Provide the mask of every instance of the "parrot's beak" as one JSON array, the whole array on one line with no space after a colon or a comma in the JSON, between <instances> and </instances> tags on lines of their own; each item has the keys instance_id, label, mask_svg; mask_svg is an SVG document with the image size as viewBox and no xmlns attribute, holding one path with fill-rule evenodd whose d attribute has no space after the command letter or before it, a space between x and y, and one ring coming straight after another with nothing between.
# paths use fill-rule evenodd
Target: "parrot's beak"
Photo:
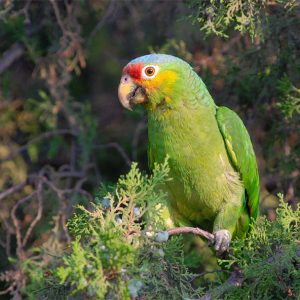
<instances>
[{"instance_id":1,"label":"parrot's beak","mask_svg":"<svg viewBox=\"0 0 300 300\"><path fill-rule=\"evenodd\" d=\"M146 92L145 92L144 88L140 86L135 84L129 75L123 75L120 82L118 90L118 96L121 103L124 108L131 110L134 105L139 104L145 103L147 100Z\"/></svg>"}]
</instances>

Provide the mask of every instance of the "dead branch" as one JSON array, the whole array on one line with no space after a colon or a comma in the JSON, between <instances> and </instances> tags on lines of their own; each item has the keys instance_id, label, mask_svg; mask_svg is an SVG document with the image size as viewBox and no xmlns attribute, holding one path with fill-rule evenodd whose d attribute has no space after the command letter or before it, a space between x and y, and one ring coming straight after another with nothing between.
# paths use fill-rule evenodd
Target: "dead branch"
<instances>
[{"instance_id":1,"label":"dead branch","mask_svg":"<svg viewBox=\"0 0 300 300\"><path fill-rule=\"evenodd\" d=\"M82 182L82 180L79 180L74 188L61 189L56 186L50 181L45 177L43 175L41 178L45 184L47 184L58 196L59 197L63 197L65 193L66 194L76 192L83 195L87 196L89 199L91 196L88 192L81 189L80 186ZM89 196L86 195L89 194ZM83 179L85 179L84 177Z\"/></svg>"},{"instance_id":2,"label":"dead branch","mask_svg":"<svg viewBox=\"0 0 300 300\"><path fill-rule=\"evenodd\" d=\"M22 146L5 157L0 159L0 163L1 162L13 159L16 156L21 152L25 150L31 145L33 144L41 141L48 138L59 135L69 135L76 136L77 134L77 132L73 130L69 129L59 129L61 130L57 130L46 132L36 137L31 140L26 144Z\"/></svg>"},{"instance_id":3,"label":"dead branch","mask_svg":"<svg viewBox=\"0 0 300 300\"><path fill-rule=\"evenodd\" d=\"M0 193L0 201L2 200L11 194L12 194L22 189L26 185L26 181L23 182L17 185L13 186L9 188L3 192Z\"/></svg>"},{"instance_id":4,"label":"dead branch","mask_svg":"<svg viewBox=\"0 0 300 300\"><path fill-rule=\"evenodd\" d=\"M118 143L112 142L113 143L109 143L101 145L94 145L93 148L96 149L102 149L113 148L117 150L117 151L122 157L125 161L128 166L131 166L132 161L131 160L128 155L127 155L125 151Z\"/></svg>"},{"instance_id":5,"label":"dead branch","mask_svg":"<svg viewBox=\"0 0 300 300\"><path fill-rule=\"evenodd\" d=\"M17 202L13 207L11 213L11 217L15 228L14 232L10 232L5 245L7 247L10 241L10 234L12 233L16 235L17 245L17 254L20 260L25 259L25 255L24 250L31 236L34 229L39 221L41 220L43 211L43 199L42 194L44 185L48 186L58 197L60 201L60 220L63 229L66 235L68 240L70 240L66 227L66 217L64 213L66 209L66 201L65 194L73 193L77 193L82 195L88 198L91 203L93 198L89 193L81 188L82 183L87 179L84 177L79 180L76 184L74 188L61 189L56 186L53 182L48 179L45 175L48 171L52 172L54 170L50 169L46 166L35 176L36 184L36 190L30 194L23 198L17 201ZM21 232L22 228L21 224L16 215L18 207L26 202L30 201L33 197L37 197L38 204L37 213L34 219L31 223L26 232L23 239ZM24 187L25 183L18 186L11 188L9 193L6 191L4 196L12 193ZM70 174L62 174L65 175L76 175L75 178L79 174L74 174L71 171Z\"/></svg>"},{"instance_id":6,"label":"dead branch","mask_svg":"<svg viewBox=\"0 0 300 300\"><path fill-rule=\"evenodd\" d=\"M31 223L26 233L22 243L22 246L25 247L32 232L34 228L41 218L42 217L43 207L42 194L41 196L42 190L42 182L39 182L38 185L36 193L38 202L38 209L37 214L35 218Z\"/></svg>"},{"instance_id":7,"label":"dead branch","mask_svg":"<svg viewBox=\"0 0 300 300\"><path fill-rule=\"evenodd\" d=\"M8 68L25 53L25 48L23 44L21 43L15 43L6 51L5 51L0 59L0 75Z\"/></svg>"},{"instance_id":8,"label":"dead branch","mask_svg":"<svg viewBox=\"0 0 300 300\"><path fill-rule=\"evenodd\" d=\"M2 291L0 291L0 295L4 295L9 293L12 297L9 299L22 299L19 293L20 289L24 287L26 279L25 278L24 273L20 270L12 270L8 271L5 271L0 273L0 281L10 283L10 286L6 289Z\"/></svg>"},{"instance_id":9,"label":"dead branch","mask_svg":"<svg viewBox=\"0 0 300 300\"><path fill-rule=\"evenodd\" d=\"M50 0L50 2L52 6L53 7L57 22L58 23L60 28L62 31L63 35L67 35L68 31L66 29L62 20L58 6L55 0Z\"/></svg>"},{"instance_id":10,"label":"dead branch","mask_svg":"<svg viewBox=\"0 0 300 300\"><path fill-rule=\"evenodd\" d=\"M0 295L3 295L7 294L13 290L13 286L12 285L10 286L6 289L2 291L0 291Z\"/></svg>"},{"instance_id":11,"label":"dead branch","mask_svg":"<svg viewBox=\"0 0 300 300\"><path fill-rule=\"evenodd\" d=\"M15 231L13 227L8 221L9 220L5 219L4 218L3 223L2 223L6 230L6 239L5 246L6 254L8 257L11 256L11 235L15 234Z\"/></svg>"},{"instance_id":12,"label":"dead branch","mask_svg":"<svg viewBox=\"0 0 300 300\"><path fill-rule=\"evenodd\" d=\"M17 254L21 261L22 260L26 257L25 256L23 246L20 222L16 216L16 212L18 207L22 204L30 200L32 197L36 196L37 191L34 191L34 192L19 200L17 202L13 207L11 213L11 217L13 221L16 230L17 250Z\"/></svg>"},{"instance_id":13,"label":"dead branch","mask_svg":"<svg viewBox=\"0 0 300 300\"><path fill-rule=\"evenodd\" d=\"M88 44L92 41L95 36L100 30L107 22L112 22L114 19L114 15L116 15L117 9L117 4L118 4L116 0L111 0L107 9L104 15L100 21L94 28L91 32L89 37L88 38Z\"/></svg>"}]
</instances>

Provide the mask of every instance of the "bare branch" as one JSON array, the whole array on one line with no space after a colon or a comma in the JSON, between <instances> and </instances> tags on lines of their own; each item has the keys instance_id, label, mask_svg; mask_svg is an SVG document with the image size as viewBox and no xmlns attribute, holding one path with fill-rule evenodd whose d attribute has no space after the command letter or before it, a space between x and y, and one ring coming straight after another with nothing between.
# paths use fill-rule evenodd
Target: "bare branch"
<instances>
[{"instance_id":1,"label":"bare branch","mask_svg":"<svg viewBox=\"0 0 300 300\"><path fill-rule=\"evenodd\" d=\"M15 229L10 224L7 219L3 219L3 224L6 230L6 254L8 257L11 256L11 235L15 234Z\"/></svg>"},{"instance_id":2,"label":"bare branch","mask_svg":"<svg viewBox=\"0 0 300 300\"><path fill-rule=\"evenodd\" d=\"M11 194L12 194L22 189L23 189L23 188L26 184L25 180L24 182L21 183L17 185L13 186L9 188L3 192L0 193L0 201Z\"/></svg>"},{"instance_id":3,"label":"bare branch","mask_svg":"<svg viewBox=\"0 0 300 300\"><path fill-rule=\"evenodd\" d=\"M34 228L40 219L41 219L43 210L43 206L42 195L41 196L42 190L42 182L39 182L38 185L36 193L38 202L38 209L37 214L35 218L31 223L26 233L22 243L22 246L25 247L32 232Z\"/></svg>"},{"instance_id":4,"label":"bare branch","mask_svg":"<svg viewBox=\"0 0 300 300\"><path fill-rule=\"evenodd\" d=\"M2 291L0 291L0 295L4 295L12 291L13 290L13 286L12 285L10 286L6 289Z\"/></svg>"},{"instance_id":5,"label":"bare branch","mask_svg":"<svg viewBox=\"0 0 300 300\"><path fill-rule=\"evenodd\" d=\"M0 240L0 246L4 248L6 248L6 244L1 238Z\"/></svg>"},{"instance_id":6,"label":"bare branch","mask_svg":"<svg viewBox=\"0 0 300 300\"><path fill-rule=\"evenodd\" d=\"M117 5L115 4L118 4L116 0L111 0L109 5L104 15L100 21L95 27L88 38L88 43L90 43L94 37L100 30L106 22L110 21L111 23L114 19L113 16L115 15L117 10Z\"/></svg>"},{"instance_id":7,"label":"bare branch","mask_svg":"<svg viewBox=\"0 0 300 300\"><path fill-rule=\"evenodd\" d=\"M60 178L69 177L80 178L84 177L85 174L83 172L79 171L74 171L70 172L72 171L68 172L67 171L65 172L60 172L56 175Z\"/></svg>"},{"instance_id":8,"label":"bare branch","mask_svg":"<svg viewBox=\"0 0 300 300\"><path fill-rule=\"evenodd\" d=\"M51 5L52 4L56 18L57 21L61 29L63 34L66 35L67 31L68 30L66 30L61 17L59 9L55 0L50 0Z\"/></svg>"},{"instance_id":9,"label":"bare branch","mask_svg":"<svg viewBox=\"0 0 300 300\"><path fill-rule=\"evenodd\" d=\"M7 230L6 235L6 243L5 241L6 245L5 250L6 250L6 254L8 257L11 256L11 234L9 230Z\"/></svg>"},{"instance_id":10,"label":"bare branch","mask_svg":"<svg viewBox=\"0 0 300 300\"><path fill-rule=\"evenodd\" d=\"M11 217L13 221L14 225L16 229L17 248L17 253L18 257L22 260L25 258L24 253L22 238L21 233L21 228L20 223L16 216L16 211L19 206L24 203L28 201L33 197L35 196L37 192L35 190L34 192L19 200L13 207L11 213Z\"/></svg>"},{"instance_id":11,"label":"bare branch","mask_svg":"<svg viewBox=\"0 0 300 300\"><path fill-rule=\"evenodd\" d=\"M46 132L34 138L27 143L11 153L7 156L1 159L0 162L10 160L16 156L21 152L25 150L31 145L35 143L39 142L44 139L46 139L53 136L62 135L71 135L76 136L77 134L74 130L66 129L60 129L62 130L57 130Z\"/></svg>"},{"instance_id":12,"label":"bare branch","mask_svg":"<svg viewBox=\"0 0 300 300\"><path fill-rule=\"evenodd\" d=\"M125 161L128 166L131 166L131 162L132 163L129 157L126 153L125 150L117 143L113 142L111 143L100 145L94 145L93 148L96 149L101 149L112 148L116 149Z\"/></svg>"},{"instance_id":13,"label":"bare branch","mask_svg":"<svg viewBox=\"0 0 300 300\"><path fill-rule=\"evenodd\" d=\"M63 198L64 194L73 193L78 193L85 196L86 197L92 202L93 200L93 198L90 193L80 188L81 180L78 181L75 187L76 188L60 189L45 177L43 175L41 178L45 184L47 184L58 196L61 200ZM85 179L84 177L83 179Z\"/></svg>"},{"instance_id":14,"label":"bare branch","mask_svg":"<svg viewBox=\"0 0 300 300\"><path fill-rule=\"evenodd\" d=\"M8 68L18 59L24 54L25 50L25 48L23 44L19 43L15 43L6 51L4 53L0 59L0 75Z\"/></svg>"}]
</instances>

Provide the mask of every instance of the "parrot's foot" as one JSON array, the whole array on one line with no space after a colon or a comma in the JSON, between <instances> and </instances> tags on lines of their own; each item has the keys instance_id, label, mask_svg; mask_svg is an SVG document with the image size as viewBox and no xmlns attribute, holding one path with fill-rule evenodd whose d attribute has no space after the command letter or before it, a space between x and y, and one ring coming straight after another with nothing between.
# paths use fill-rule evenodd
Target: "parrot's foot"
<instances>
[{"instance_id":1,"label":"parrot's foot","mask_svg":"<svg viewBox=\"0 0 300 300\"><path fill-rule=\"evenodd\" d=\"M229 245L231 241L231 235L229 231L224 229L225 230L219 230L215 232L214 231L215 240L214 247L216 251L220 254L224 253L224 252L228 251Z\"/></svg>"}]
</instances>

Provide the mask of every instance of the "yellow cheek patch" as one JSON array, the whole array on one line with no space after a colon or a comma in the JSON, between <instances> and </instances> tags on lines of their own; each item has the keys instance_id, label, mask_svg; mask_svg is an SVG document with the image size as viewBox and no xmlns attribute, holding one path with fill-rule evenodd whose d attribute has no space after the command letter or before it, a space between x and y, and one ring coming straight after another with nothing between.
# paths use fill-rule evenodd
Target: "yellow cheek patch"
<instances>
[{"instance_id":1,"label":"yellow cheek patch","mask_svg":"<svg viewBox=\"0 0 300 300\"><path fill-rule=\"evenodd\" d=\"M172 87L175 82L176 82L178 78L178 74L175 72L170 70L166 70L166 71L159 72L157 76L152 79L142 81L145 88L150 90L153 89L161 88L161 92L165 93L163 94L168 94L172 91Z\"/></svg>"}]
</instances>

